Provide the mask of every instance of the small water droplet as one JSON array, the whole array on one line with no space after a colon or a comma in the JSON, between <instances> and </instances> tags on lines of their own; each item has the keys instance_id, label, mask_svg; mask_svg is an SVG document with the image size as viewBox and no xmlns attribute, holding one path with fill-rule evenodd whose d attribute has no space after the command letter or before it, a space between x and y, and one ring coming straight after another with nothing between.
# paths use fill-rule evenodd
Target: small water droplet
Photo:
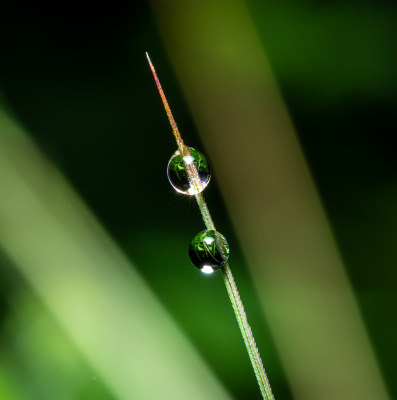
<instances>
[{"instance_id":1,"label":"small water droplet","mask_svg":"<svg viewBox=\"0 0 397 400\"><path fill-rule=\"evenodd\" d=\"M203 272L206 273L212 273L213 271L222 267L226 264L229 256L229 246L224 236L218 232L213 230L203 230L194 237L189 247L189 256L193 264Z\"/></svg>"},{"instance_id":2,"label":"small water droplet","mask_svg":"<svg viewBox=\"0 0 397 400\"><path fill-rule=\"evenodd\" d=\"M203 191L210 181L210 168L209 163L205 156L193 148L189 148L190 154L182 158L178 149L171 158L168 164L167 173L169 181L176 191L184 194L193 195L197 194ZM190 166L194 162L198 175L200 181L196 184L190 182L189 176L186 165Z\"/></svg>"}]
</instances>

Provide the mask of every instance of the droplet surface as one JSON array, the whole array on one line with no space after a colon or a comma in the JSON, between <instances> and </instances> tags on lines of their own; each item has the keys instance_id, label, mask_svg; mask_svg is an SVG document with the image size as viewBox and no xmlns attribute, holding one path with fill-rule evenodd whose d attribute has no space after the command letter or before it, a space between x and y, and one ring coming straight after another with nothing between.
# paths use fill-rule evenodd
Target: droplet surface
<instances>
[{"instance_id":1,"label":"droplet surface","mask_svg":"<svg viewBox=\"0 0 397 400\"><path fill-rule=\"evenodd\" d=\"M222 267L226 264L229 256L229 246L224 236L218 232L213 230L203 230L194 237L189 247L189 256L193 264L204 273L212 273L213 271Z\"/></svg>"},{"instance_id":2,"label":"droplet surface","mask_svg":"<svg viewBox=\"0 0 397 400\"><path fill-rule=\"evenodd\" d=\"M189 195L194 195L203 191L208 184L210 179L210 169L209 162L203 154L193 148L189 147L190 155L182 157L178 149L171 158L168 164L167 173L169 181L176 191ZM187 168L191 168L194 164L196 168L198 176L198 182L190 182L189 176Z\"/></svg>"}]
</instances>

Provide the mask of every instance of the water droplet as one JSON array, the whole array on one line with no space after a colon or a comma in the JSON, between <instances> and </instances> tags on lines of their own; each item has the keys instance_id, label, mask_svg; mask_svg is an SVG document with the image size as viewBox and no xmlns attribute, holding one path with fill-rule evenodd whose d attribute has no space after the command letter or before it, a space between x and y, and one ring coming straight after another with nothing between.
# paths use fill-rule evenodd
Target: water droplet
<instances>
[{"instance_id":1,"label":"water droplet","mask_svg":"<svg viewBox=\"0 0 397 400\"><path fill-rule=\"evenodd\" d=\"M193 264L203 272L206 273L212 273L213 271L222 267L226 264L229 256L229 246L224 236L218 232L213 230L203 230L194 237L189 247L189 256Z\"/></svg>"},{"instance_id":2,"label":"water droplet","mask_svg":"<svg viewBox=\"0 0 397 400\"><path fill-rule=\"evenodd\" d=\"M169 181L176 191L184 194L193 195L197 194L203 191L208 184L210 179L210 168L209 163L205 156L193 148L189 147L190 155L182 157L178 149L171 158L168 164L167 173ZM199 179L198 183L190 182L189 175L187 169L193 167L192 163L194 163L198 174Z\"/></svg>"}]
</instances>

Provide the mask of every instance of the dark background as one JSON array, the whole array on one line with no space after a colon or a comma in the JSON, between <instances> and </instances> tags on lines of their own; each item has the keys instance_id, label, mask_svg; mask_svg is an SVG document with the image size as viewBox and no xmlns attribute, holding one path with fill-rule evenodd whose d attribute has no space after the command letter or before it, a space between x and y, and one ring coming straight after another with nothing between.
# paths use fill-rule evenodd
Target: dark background
<instances>
[{"instance_id":1,"label":"dark background","mask_svg":"<svg viewBox=\"0 0 397 400\"><path fill-rule=\"evenodd\" d=\"M165 50L149 6L146 2L132 3L119 1L105 4L3 2L0 9L1 54L0 81L3 104L29 133L41 150L59 169L120 247L131 259L183 331L207 361L215 373L237 399L258 398L256 386L220 278L192 281L195 269L189 265L186 249L190 239L202 224L195 202L174 193L166 178L165 167L176 147L150 73L144 53L149 50L186 143L200 149L201 144ZM392 397L397 397L396 372L396 293L397 181L396 126L397 86L395 5L384 2L293 2L282 5L251 0L248 4L294 124L340 249L381 369ZM283 372L247 272L244 261L217 188L216 173L206 193L207 201L222 233L228 232L239 287L260 346L265 346L267 364L274 365L272 386L279 399L292 398ZM0 339L2 349L15 349L14 332L6 324L19 312L13 300L17 293L30 293L30 288L3 254L0 260ZM39 373L27 373L30 354L10 351L5 368L12 366L16 386L24 382L32 398L55 398L53 394L43 392ZM75 398L112 398L105 386L90 387L69 376L61 378L80 382L81 390ZM58 358L57 351L43 345L49 365ZM199 324L200 320L225 326L214 333ZM220 359L216 350L226 334L223 351L238 348ZM202 315L189 309L202 298ZM174 271L182 264L187 270ZM226 316L218 316L224 308ZM236 379L236 364L240 370Z\"/></svg>"}]
</instances>

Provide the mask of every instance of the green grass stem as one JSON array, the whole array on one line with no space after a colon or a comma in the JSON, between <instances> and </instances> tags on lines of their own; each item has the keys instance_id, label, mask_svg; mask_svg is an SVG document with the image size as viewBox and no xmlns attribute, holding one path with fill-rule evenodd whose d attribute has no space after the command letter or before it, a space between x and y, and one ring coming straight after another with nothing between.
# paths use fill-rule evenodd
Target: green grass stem
<instances>
[{"instance_id":1,"label":"green grass stem","mask_svg":"<svg viewBox=\"0 0 397 400\"><path fill-rule=\"evenodd\" d=\"M247 318L235 281L228 263L222 269L222 276L244 341L262 395L265 400L275 400L268 379ZM189 149L184 143L178 129L154 68L147 53L146 54L147 58L166 111L177 143L179 151L182 156L190 155ZM195 197L201 213L204 222L207 229L216 231L216 229L206 203L202 191L194 196ZM194 163L185 164L188 174L190 183L197 188L200 188L201 182L196 168Z\"/></svg>"}]
</instances>

